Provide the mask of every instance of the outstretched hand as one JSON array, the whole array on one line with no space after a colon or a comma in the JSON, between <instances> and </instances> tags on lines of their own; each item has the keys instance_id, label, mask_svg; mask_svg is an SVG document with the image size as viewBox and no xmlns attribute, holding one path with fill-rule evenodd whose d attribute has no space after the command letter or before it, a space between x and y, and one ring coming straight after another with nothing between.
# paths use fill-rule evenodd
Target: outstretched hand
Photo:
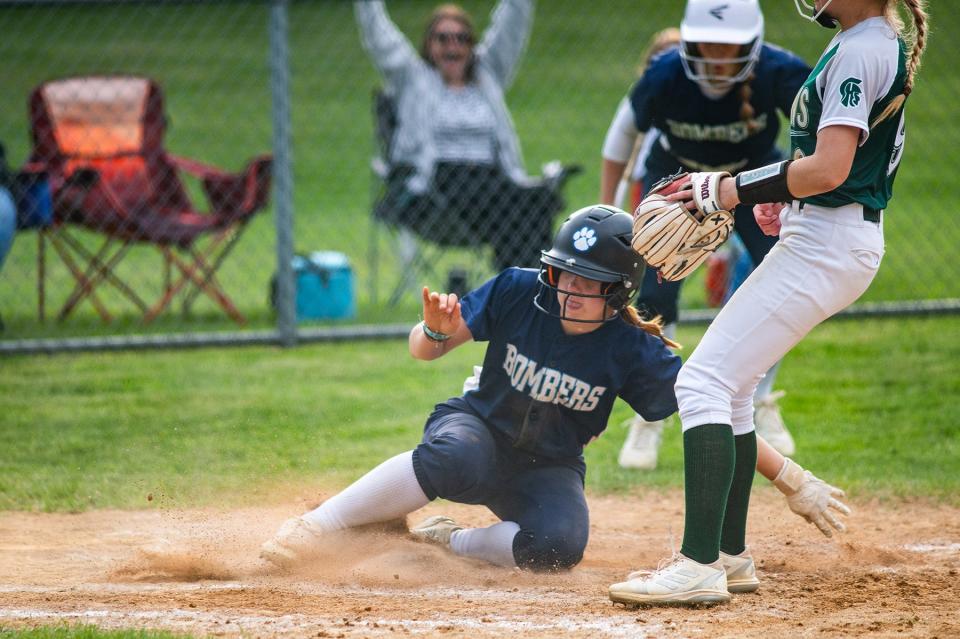
<instances>
[{"instance_id":1,"label":"outstretched hand","mask_svg":"<svg viewBox=\"0 0 960 639\"><path fill-rule=\"evenodd\" d=\"M426 326L433 331L452 336L462 324L461 305L457 295L453 293L447 293L431 292L426 286L422 288L423 308L423 319Z\"/></svg>"},{"instance_id":2,"label":"outstretched hand","mask_svg":"<svg viewBox=\"0 0 960 639\"><path fill-rule=\"evenodd\" d=\"M842 532L846 529L845 525L831 510L847 515L852 511L840 499L845 497L844 491L825 482L808 471L804 472L806 480L800 486L796 493L786 497L789 506L792 511L817 527L826 537L832 537L832 529Z\"/></svg>"}]
</instances>

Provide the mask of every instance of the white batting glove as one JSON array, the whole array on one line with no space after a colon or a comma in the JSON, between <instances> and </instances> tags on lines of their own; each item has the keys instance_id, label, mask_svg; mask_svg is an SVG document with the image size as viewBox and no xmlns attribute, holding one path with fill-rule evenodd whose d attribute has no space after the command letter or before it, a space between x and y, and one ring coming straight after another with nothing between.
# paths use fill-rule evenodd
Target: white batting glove
<instances>
[{"instance_id":1,"label":"white batting glove","mask_svg":"<svg viewBox=\"0 0 960 639\"><path fill-rule=\"evenodd\" d=\"M846 515L851 513L851 509L838 499L845 497L844 491L825 482L801 467L789 458L785 458L785 463L773 483L786 497L787 503L792 511L817 527L826 537L832 537L833 529L842 532L846 530L845 526L830 509Z\"/></svg>"}]
</instances>

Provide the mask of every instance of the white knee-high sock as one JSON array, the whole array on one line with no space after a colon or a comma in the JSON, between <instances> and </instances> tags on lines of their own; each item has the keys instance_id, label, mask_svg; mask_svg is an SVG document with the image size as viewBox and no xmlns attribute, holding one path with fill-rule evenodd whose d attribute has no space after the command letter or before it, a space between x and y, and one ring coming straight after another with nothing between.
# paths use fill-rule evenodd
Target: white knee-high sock
<instances>
[{"instance_id":1,"label":"white knee-high sock","mask_svg":"<svg viewBox=\"0 0 960 639\"><path fill-rule=\"evenodd\" d=\"M325 531L334 531L365 524L387 521L403 516L420 508L429 503L415 475L412 462L412 451L407 451L383 462L342 491L301 517Z\"/></svg>"},{"instance_id":2,"label":"white knee-high sock","mask_svg":"<svg viewBox=\"0 0 960 639\"><path fill-rule=\"evenodd\" d=\"M516 563L513 553L513 541L520 528L516 522L505 521L485 528L463 529L452 533L450 541L450 548L456 555L481 559L500 566L509 567L516 567Z\"/></svg>"},{"instance_id":3,"label":"white knee-high sock","mask_svg":"<svg viewBox=\"0 0 960 639\"><path fill-rule=\"evenodd\" d=\"M775 381L780 364L782 360L779 360L771 366L759 383L754 394L754 400L755 402L762 399L773 392L773 385Z\"/></svg>"}]
</instances>

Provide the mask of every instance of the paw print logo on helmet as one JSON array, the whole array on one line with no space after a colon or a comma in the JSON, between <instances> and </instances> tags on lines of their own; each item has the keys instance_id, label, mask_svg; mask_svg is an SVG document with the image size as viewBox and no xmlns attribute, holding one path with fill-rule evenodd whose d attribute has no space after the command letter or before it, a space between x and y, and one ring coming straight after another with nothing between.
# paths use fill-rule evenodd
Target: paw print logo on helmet
<instances>
[{"instance_id":1,"label":"paw print logo on helmet","mask_svg":"<svg viewBox=\"0 0 960 639\"><path fill-rule=\"evenodd\" d=\"M595 244L597 240L595 231L592 228L584 226L573 234L573 246L579 251L583 252L588 250Z\"/></svg>"}]
</instances>

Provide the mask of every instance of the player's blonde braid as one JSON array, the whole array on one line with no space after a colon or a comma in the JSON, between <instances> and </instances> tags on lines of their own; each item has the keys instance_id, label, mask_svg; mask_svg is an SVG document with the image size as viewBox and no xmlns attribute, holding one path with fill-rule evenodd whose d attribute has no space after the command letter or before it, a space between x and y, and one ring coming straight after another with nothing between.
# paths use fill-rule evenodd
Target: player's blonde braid
<instances>
[{"instance_id":1,"label":"player's blonde braid","mask_svg":"<svg viewBox=\"0 0 960 639\"><path fill-rule=\"evenodd\" d=\"M741 120L744 121L747 127L748 133L752 134L757 130L758 125L754 118L756 114L755 110L750 101L752 97L752 89L751 84L755 77L752 72L739 87L739 95L741 100L740 113Z\"/></svg>"},{"instance_id":2,"label":"player's blonde braid","mask_svg":"<svg viewBox=\"0 0 960 639\"><path fill-rule=\"evenodd\" d=\"M627 322L640 328L644 331L659 338L669 347L677 349L682 348L680 344L670 339L663 333L661 316L658 316L649 321L642 318L636 308L628 304L620 312L621 317Z\"/></svg>"},{"instance_id":3,"label":"player's blonde braid","mask_svg":"<svg viewBox=\"0 0 960 639\"><path fill-rule=\"evenodd\" d=\"M911 33L907 33L905 38L908 42L912 42L911 54L907 64L903 93L894 98L887 106L871 123L871 128L882 122L899 111L908 95L912 92L915 75L920 65L921 58L926 45L926 41L928 30L925 6L926 0L902 0L912 14L914 26ZM905 29L897 11L898 0L888 0L885 9L886 19L899 32Z\"/></svg>"}]
</instances>

